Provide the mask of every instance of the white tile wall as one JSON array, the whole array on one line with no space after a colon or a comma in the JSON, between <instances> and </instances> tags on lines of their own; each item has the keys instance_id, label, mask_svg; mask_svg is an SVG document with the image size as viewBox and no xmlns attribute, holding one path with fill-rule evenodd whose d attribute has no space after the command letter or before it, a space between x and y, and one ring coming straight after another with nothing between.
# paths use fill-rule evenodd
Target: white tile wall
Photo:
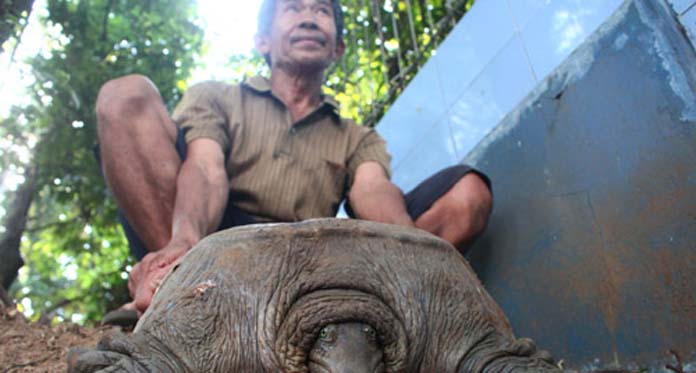
<instances>
[{"instance_id":1,"label":"white tile wall","mask_svg":"<svg viewBox=\"0 0 696 373\"><path fill-rule=\"evenodd\" d=\"M388 150L393 157L392 166L410 151L429 129L437 123L446 120L446 107L442 92L433 61L429 61L410 83L407 89L392 106L380 122L376 130L387 140Z\"/></svg>"},{"instance_id":2,"label":"white tile wall","mask_svg":"<svg viewBox=\"0 0 696 373\"><path fill-rule=\"evenodd\" d=\"M457 163L459 159L454 148L450 134L448 123L445 121L437 124L426 133L415 145L411 150L395 167L393 171L394 177L394 182L402 188L404 192L408 192L419 183L439 170Z\"/></svg>"},{"instance_id":3,"label":"white tile wall","mask_svg":"<svg viewBox=\"0 0 696 373\"><path fill-rule=\"evenodd\" d=\"M685 13L680 16L680 20L683 26L686 28L687 34L691 41L692 45L696 48L696 7L692 7Z\"/></svg>"},{"instance_id":4,"label":"white tile wall","mask_svg":"<svg viewBox=\"0 0 696 373\"><path fill-rule=\"evenodd\" d=\"M521 36L528 52L531 63L537 77L542 79L552 72L554 68L569 56L571 52L589 36L621 4L622 0L568 0L564 1L554 1L545 6L533 15L529 23L521 30Z\"/></svg>"},{"instance_id":5,"label":"white tile wall","mask_svg":"<svg viewBox=\"0 0 696 373\"><path fill-rule=\"evenodd\" d=\"M696 1L692 0L668 0L672 5L672 6L677 14L681 14L685 12L691 8L695 5L696 5Z\"/></svg>"},{"instance_id":6,"label":"white tile wall","mask_svg":"<svg viewBox=\"0 0 696 373\"><path fill-rule=\"evenodd\" d=\"M448 36L438 49L436 55L433 59L442 84L446 105L451 106L455 101L515 34L514 24L503 0L479 0L465 17L466 21L460 22Z\"/></svg>"},{"instance_id":7,"label":"white tile wall","mask_svg":"<svg viewBox=\"0 0 696 373\"><path fill-rule=\"evenodd\" d=\"M514 20L517 31L523 29L537 12L549 4L552 0L505 0Z\"/></svg>"},{"instance_id":8,"label":"white tile wall","mask_svg":"<svg viewBox=\"0 0 696 373\"><path fill-rule=\"evenodd\" d=\"M513 109L534 86L557 66L618 8L624 0L477 0L473 7L454 29L380 122L377 129L387 140L388 148L393 157L394 180L402 187L415 185L420 177L424 177L463 158L509 111ZM696 36L696 11L684 15L693 18L693 31ZM684 8L681 0L671 0Z\"/></svg>"}]
</instances>

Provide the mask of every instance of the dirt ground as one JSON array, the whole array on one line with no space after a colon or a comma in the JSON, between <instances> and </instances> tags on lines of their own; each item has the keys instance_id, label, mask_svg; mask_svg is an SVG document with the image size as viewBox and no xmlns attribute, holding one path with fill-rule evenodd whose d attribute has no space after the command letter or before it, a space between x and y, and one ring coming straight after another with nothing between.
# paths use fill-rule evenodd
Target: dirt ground
<instances>
[{"instance_id":1,"label":"dirt ground","mask_svg":"<svg viewBox=\"0 0 696 373\"><path fill-rule=\"evenodd\" d=\"M74 324L65 323L54 327L46 326L28 322L15 310L4 309L0 304L0 373L19 372L67 372L66 356L69 349L76 346L95 347L98 341L107 333L111 331L111 327L97 328L87 328Z\"/></svg>"}]
</instances>

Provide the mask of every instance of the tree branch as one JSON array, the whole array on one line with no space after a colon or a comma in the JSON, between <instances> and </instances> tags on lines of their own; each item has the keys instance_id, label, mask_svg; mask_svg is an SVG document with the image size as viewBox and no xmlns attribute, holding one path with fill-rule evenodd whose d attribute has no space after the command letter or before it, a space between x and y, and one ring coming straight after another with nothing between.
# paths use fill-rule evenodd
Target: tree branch
<instances>
[{"instance_id":1,"label":"tree branch","mask_svg":"<svg viewBox=\"0 0 696 373\"><path fill-rule=\"evenodd\" d=\"M0 288L0 309L5 308L14 308L14 302L6 291L1 285Z\"/></svg>"},{"instance_id":2,"label":"tree branch","mask_svg":"<svg viewBox=\"0 0 696 373\"><path fill-rule=\"evenodd\" d=\"M102 23L102 32L101 39L102 41L106 41L108 36L108 22L109 14L114 5L115 0L109 0L107 4L106 5L105 11Z\"/></svg>"},{"instance_id":3,"label":"tree branch","mask_svg":"<svg viewBox=\"0 0 696 373\"><path fill-rule=\"evenodd\" d=\"M26 218L30 207L34 198L37 179L38 167L35 165L29 165L24 173L25 181L17 190L14 194L14 199L11 204L7 214L2 222L6 230L4 234L0 238L0 279L2 287L9 288L16 277L18 269L24 264L19 251L21 242L21 238L26 227Z\"/></svg>"}]
</instances>

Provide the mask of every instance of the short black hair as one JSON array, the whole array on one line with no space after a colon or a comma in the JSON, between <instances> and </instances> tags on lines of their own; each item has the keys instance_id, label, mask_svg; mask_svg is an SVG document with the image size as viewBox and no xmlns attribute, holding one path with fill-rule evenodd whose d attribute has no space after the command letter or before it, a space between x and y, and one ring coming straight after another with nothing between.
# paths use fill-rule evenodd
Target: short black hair
<instances>
[{"instance_id":1,"label":"short black hair","mask_svg":"<svg viewBox=\"0 0 696 373\"><path fill-rule=\"evenodd\" d=\"M263 0L259 11L258 18L257 33L261 35L266 35L270 33L273 20L276 2L278 0ZM344 27L344 14L341 6L338 0L331 0L335 24L336 28L337 42L342 40Z\"/></svg>"}]
</instances>

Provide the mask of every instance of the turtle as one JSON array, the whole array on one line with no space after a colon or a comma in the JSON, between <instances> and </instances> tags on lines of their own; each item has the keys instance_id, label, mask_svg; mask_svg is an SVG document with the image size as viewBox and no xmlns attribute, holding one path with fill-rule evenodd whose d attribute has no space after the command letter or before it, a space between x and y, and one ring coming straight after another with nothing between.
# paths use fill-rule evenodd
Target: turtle
<instances>
[{"instance_id":1,"label":"turtle","mask_svg":"<svg viewBox=\"0 0 696 373\"><path fill-rule=\"evenodd\" d=\"M131 334L114 333L101 340L96 348L80 348L70 351L69 372L148 372L153 371L186 372L451 372L560 371L549 352L537 349L533 341L515 336L504 313L487 292L463 256L449 243L427 232L412 228L360 220L330 218L291 223L259 224L233 228L210 235L189 251L164 279L147 310Z\"/></svg>"}]
</instances>

